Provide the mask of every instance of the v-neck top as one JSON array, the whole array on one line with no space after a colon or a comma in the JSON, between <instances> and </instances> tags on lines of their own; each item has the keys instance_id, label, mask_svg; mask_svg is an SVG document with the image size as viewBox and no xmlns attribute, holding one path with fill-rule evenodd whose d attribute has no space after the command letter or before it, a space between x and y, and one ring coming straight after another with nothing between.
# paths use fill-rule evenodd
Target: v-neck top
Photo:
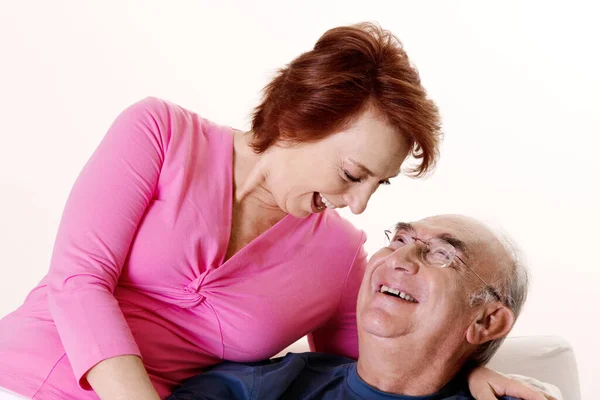
<instances>
[{"instance_id":1,"label":"v-neck top","mask_svg":"<svg viewBox=\"0 0 600 400\"><path fill-rule=\"evenodd\" d=\"M308 333L313 349L356 358L358 353L355 313L356 298L366 263L365 235L331 209L302 219L288 215L225 262L232 221L233 130L213 123L182 107L156 98L148 98L129 107L117 118L75 183L64 210L48 273L19 309L0 320L0 387L34 399L98 399L84 377L87 371L102 360L121 355L140 355L153 383L163 399L187 379L224 360L247 362L269 358Z\"/></svg>"}]
</instances>

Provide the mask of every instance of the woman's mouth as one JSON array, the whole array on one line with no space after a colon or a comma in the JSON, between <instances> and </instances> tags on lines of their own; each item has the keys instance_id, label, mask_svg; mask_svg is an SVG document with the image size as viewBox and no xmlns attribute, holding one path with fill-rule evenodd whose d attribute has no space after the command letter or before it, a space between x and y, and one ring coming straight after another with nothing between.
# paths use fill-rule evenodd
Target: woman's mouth
<instances>
[{"instance_id":1,"label":"woman's mouth","mask_svg":"<svg viewBox=\"0 0 600 400\"><path fill-rule=\"evenodd\" d=\"M333 209L337 208L334 204L330 202L327 198L318 192L314 192L312 204L313 212L321 212L326 208Z\"/></svg>"}]
</instances>

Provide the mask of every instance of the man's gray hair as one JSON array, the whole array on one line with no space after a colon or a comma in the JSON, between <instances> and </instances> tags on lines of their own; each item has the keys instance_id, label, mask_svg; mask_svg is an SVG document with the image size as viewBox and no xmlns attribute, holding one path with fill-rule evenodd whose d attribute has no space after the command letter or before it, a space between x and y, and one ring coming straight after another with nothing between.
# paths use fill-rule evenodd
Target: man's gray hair
<instances>
[{"instance_id":1,"label":"man's gray hair","mask_svg":"<svg viewBox=\"0 0 600 400\"><path fill-rule=\"evenodd\" d=\"M506 234L498 235L498 236L506 251L509 256L509 266L499 279L490 285L499 293L502 302L512 311L516 320L520 313L525 302L527 296L530 278L521 250L518 247ZM502 337L483 344L471 355L468 364L472 367L485 365L491 359L506 338ZM471 295L469 300L472 307L497 300L487 287L483 289Z\"/></svg>"}]
</instances>

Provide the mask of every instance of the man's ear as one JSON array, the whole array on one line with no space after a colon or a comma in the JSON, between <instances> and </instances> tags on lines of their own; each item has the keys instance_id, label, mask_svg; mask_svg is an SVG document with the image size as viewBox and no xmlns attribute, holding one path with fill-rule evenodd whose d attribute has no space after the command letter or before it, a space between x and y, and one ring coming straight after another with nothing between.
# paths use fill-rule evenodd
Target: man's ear
<instances>
[{"instance_id":1,"label":"man's ear","mask_svg":"<svg viewBox=\"0 0 600 400\"><path fill-rule=\"evenodd\" d=\"M472 322L468 328L466 334L466 339L470 344L479 345L507 335L513 326L515 318L513 312L506 306L496 302L484 306L483 311L478 314L478 319Z\"/></svg>"}]
</instances>

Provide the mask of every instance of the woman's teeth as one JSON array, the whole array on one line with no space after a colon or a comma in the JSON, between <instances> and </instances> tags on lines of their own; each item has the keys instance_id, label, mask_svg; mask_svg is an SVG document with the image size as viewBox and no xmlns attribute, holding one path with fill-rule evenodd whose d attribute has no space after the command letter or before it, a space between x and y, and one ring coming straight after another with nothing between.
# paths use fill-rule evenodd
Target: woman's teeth
<instances>
[{"instance_id":1,"label":"woman's teeth","mask_svg":"<svg viewBox=\"0 0 600 400\"><path fill-rule=\"evenodd\" d=\"M330 209L334 209L337 208L336 206L331 203L328 199L321 194L319 192L321 199L326 206L326 207Z\"/></svg>"}]
</instances>

